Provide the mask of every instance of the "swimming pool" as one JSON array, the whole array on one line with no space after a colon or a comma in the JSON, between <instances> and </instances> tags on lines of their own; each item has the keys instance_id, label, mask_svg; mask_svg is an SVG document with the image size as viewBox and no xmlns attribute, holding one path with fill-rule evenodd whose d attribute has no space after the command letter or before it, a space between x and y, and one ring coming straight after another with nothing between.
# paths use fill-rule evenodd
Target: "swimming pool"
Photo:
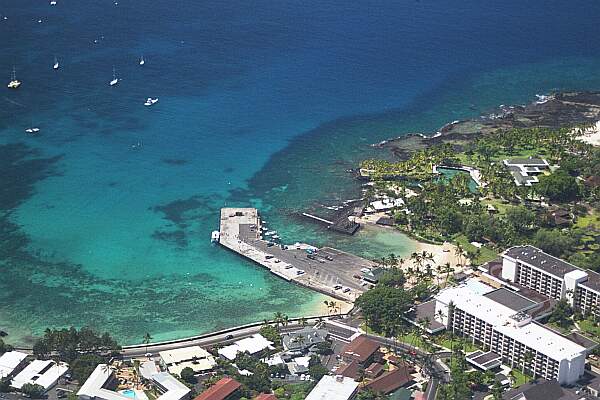
<instances>
[{"instance_id":1,"label":"swimming pool","mask_svg":"<svg viewBox=\"0 0 600 400\"><path fill-rule=\"evenodd\" d=\"M125 389L127 390L120 391L121 394L127 397L134 399L136 399L136 394L134 390L130 389Z\"/></svg>"}]
</instances>

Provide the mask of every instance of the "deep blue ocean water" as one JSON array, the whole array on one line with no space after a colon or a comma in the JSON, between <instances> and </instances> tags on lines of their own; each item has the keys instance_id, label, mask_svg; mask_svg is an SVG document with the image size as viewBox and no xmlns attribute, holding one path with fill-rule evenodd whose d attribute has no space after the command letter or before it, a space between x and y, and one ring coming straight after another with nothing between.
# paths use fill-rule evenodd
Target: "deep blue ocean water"
<instances>
[{"instance_id":1,"label":"deep blue ocean water","mask_svg":"<svg viewBox=\"0 0 600 400\"><path fill-rule=\"evenodd\" d=\"M158 339L174 338L270 317L276 310L296 315L316 310L324 298L274 278L249 263L209 243L210 232L217 227L219 208L227 204L260 206L267 220L286 240L335 245L368 256L411 252L412 242L400 235L364 233L353 239L330 234L295 217L298 210L358 195L358 188L346 170L374 152L371 143L413 131L431 131L451 120L479 115L497 105L532 101L535 94L561 89L600 89L599 3L592 1L375 1L121 1L58 0L56 7L39 0L3 0L0 6L0 75L8 82L13 65L23 83L19 91L0 90L0 168L0 326L21 344L48 326L86 325L109 330L126 343L139 342L146 331ZM32 138L23 131L32 124L41 127L41 134ZM113 66L122 82L110 88ZM146 97L160 97L156 106L144 107ZM55 55L61 64L58 72L51 69ZM142 55L147 64L137 64Z\"/></svg>"}]
</instances>

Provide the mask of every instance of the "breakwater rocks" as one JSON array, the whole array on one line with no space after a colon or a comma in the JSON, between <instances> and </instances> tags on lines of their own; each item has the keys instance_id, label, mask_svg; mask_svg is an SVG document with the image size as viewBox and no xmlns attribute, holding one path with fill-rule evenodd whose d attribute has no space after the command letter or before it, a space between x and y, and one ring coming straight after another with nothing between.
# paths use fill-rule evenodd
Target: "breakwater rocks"
<instances>
[{"instance_id":1,"label":"breakwater rocks","mask_svg":"<svg viewBox=\"0 0 600 400\"><path fill-rule=\"evenodd\" d=\"M456 146L461 146L473 140L480 135L485 135L501 130L506 130L514 128L527 128L538 127L554 129L594 123L600 120L600 92L563 92L544 96L538 95L537 100L527 105L519 105L511 106L501 105L491 113L478 118L452 122L445 125L436 132L430 133L411 133L401 137L380 142L373 146L389 149L400 159L406 159L412 151L436 144L450 143Z\"/></svg>"}]
</instances>

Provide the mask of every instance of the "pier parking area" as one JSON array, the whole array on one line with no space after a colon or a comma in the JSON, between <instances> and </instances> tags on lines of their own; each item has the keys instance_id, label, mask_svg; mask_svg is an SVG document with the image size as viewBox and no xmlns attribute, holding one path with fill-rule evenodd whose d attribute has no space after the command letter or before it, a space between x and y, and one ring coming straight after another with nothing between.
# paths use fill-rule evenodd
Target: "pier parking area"
<instances>
[{"instance_id":1,"label":"pier parking area","mask_svg":"<svg viewBox=\"0 0 600 400\"><path fill-rule=\"evenodd\" d=\"M309 245L299 243L281 246L262 239L260 218L256 209L248 208L223 208L221 212L220 237L220 244L252 260L282 278L291 281L341 300L352 302L362 293L367 290L367 286L360 279L361 269L376 267L376 263L339 250L327 247L319 249Z\"/></svg>"}]
</instances>

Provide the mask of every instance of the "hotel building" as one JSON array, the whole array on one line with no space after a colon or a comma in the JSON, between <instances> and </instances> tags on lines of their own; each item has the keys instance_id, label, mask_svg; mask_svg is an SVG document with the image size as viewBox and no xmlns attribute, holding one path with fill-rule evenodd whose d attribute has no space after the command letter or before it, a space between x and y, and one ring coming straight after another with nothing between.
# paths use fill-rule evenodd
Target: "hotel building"
<instances>
[{"instance_id":1,"label":"hotel building","mask_svg":"<svg viewBox=\"0 0 600 400\"><path fill-rule=\"evenodd\" d=\"M469 337L473 343L490 352L488 357L498 359L516 369L524 368L530 374L550 380L555 379L561 384L573 384L583 375L586 355L586 348L533 321L531 316L525 312L531 306L529 301L521 296L506 289L493 290L490 286L486 293L475 289L469 283L444 290L436 296L435 319L457 335Z\"/></svg>"},{"instance_id":2,"label":"hotel building","mask_svg":"<svg viewBox=\"0 0 600 400\"><path fill-rule=\"evenodd\" d=\"M533 246L516 246L505 251L502 256L502 266L501 279L508 281L530 289L556 300L566 299L574 310L586 315L600 316L600 274L579 268L565 261L552 256Z\"/></svg>"}]
</instances>

